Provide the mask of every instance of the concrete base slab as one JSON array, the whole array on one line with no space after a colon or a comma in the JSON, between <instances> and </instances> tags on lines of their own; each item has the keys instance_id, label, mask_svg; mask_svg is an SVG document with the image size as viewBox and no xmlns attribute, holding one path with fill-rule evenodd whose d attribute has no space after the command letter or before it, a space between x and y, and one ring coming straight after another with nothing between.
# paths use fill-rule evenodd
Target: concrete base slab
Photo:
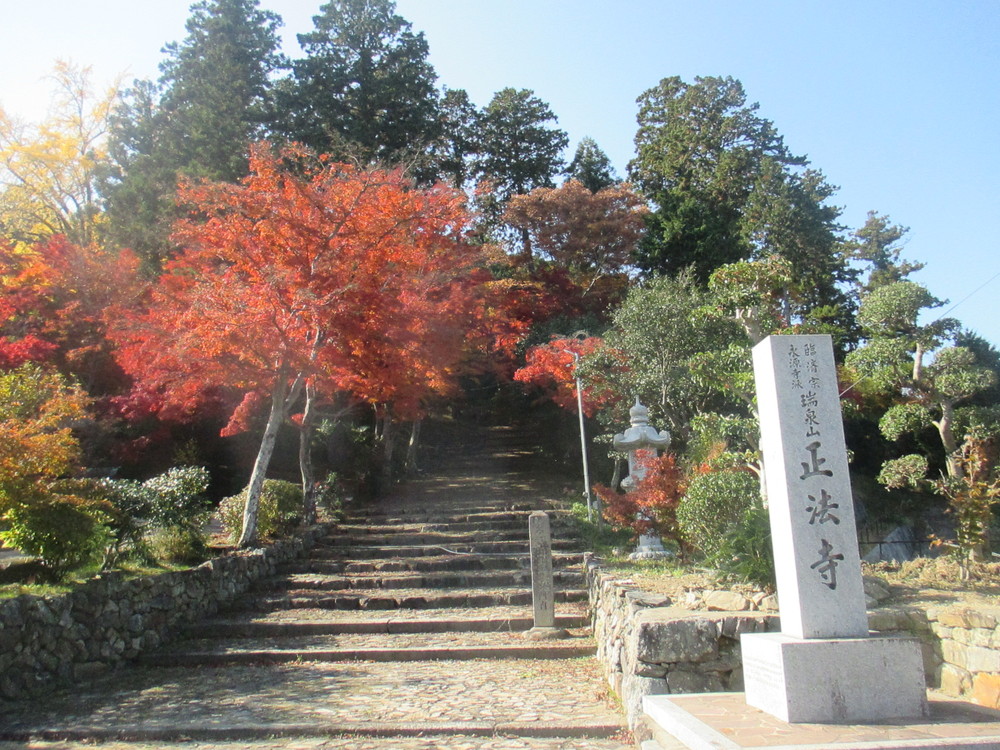
<instances>
[{"instance_id":1,"label":"concrete base slab","mask_svg":"<svg viewBox=\"0 0 1000 750\"><path fill-rule=\"evenodd\" d=\"M747 704L744 693L695 694L647 696L643 701L647 721L656 726L667 739L692 750L742 750L746 748L784 750L967 750L974 748L1000 748L1000 712L934 693L930 694L929 715L923 718L887 720L861 724L788 723Z\"/></svg>"},{"instance_id":2,"label":"concrete base slab","mask_svg":"<svg viewBox=\"0 0 1000 750\"><path fill-rule=\"evenodd\" d=\"M915 638L873 634L867 638L818 638L802 639L783 633L743 634L741 641L746 699L748 704L765 711L786 722L863 722L925 716L927 711L925 680L920 644Z\"/></svg>"}]
</instances>

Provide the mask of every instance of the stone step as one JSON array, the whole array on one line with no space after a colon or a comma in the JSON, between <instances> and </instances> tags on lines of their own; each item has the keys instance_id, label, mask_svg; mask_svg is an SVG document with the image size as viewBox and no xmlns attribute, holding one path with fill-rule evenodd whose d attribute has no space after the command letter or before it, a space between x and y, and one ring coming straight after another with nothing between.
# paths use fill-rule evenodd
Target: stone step
<instances>
[{"instance_id":1,"label":"stone step","mask_svg":"<svg viewBox=\"0 0 1000 750\"><path fill-rule=\"evenodd\" d=\"M350 634L260 638L191 639L143 656L141 663L162 666L219 666L239 664L274 664L291 662L390 661L408 662L415 661L487 659L547 659L574 658L592 655L597 651L593 639L576 630L575 636L560 640L527 641L522 633L500 632L445 633L365 634Z\"/></svg>"},{"instance_id":2,"label":"stone step","mask_svg":"<svg viewBox=\"0 0 1000 750\"><path fill-rule=\"evenodd\" d=\"M439 555L434 557L412 558L401 558L355 561L304 560L280 566L279 570L286 573L305 572L332 574L343 573L422 572L460 570L472 571L479 570L517 570L528 569L530 565L529 557L522 555ZM568 569L582 565L583 553L555 553L553 557L553 569Z\"/></svg>"},{"instance_id":3,"label":"stone step","mask_svg":"<svg viewBox=\"0 0 1000 750\"><path fill-rule=\"evenodd\" d=\"M439 556L443 553L527 555L529 551L528 543L524 541L482 541L473 543L457 543L446 545L430 544L369 546L357 544L339 546L331 545L325 542L313 548L309 556L314 559L377 558L419 557ZM553 539L552 546L553 551L572 552L579 552L581 544L575 540L567 539Z\"/></svg>"},{"instance_id":4,"label":"stone step","mask_svg":"<svg viewBox=\"0 0 1000 750\"><path fill-rule=\"evenodd\" d=\"M443 593L439 590L414 589L395 595L388 591L378 590L353 591L349 593L333 593L297 590L288 591L280 594L263 594L244 596L234 608L266 610L307 608L353 610L431 609L465 607L488 607L510 605L531 605L531 590L517 589L485 590L470 589ZM581 602L587 600L587 592L581 590L555 591L555 602Z\"/></svg>"},{"instance_id":5,"label":"stone step","mask_svg":"<svg viewBox=\"0 0 1000 750\"><path fill-rule=\"evenodd\" d=\"M394 546L433 545L449 547L460 544L470 544L495 541L506 541L527 543L528 535L526 528L512 531L494 531L486 530L463 532L426 532L404 531L387 533L383 531L361 534L334 533L324 537L323 544L342 547L377 546Z\"/></svg>"},{"instance_id":6,"label":"stone step","mask_svg":"<svg viewBox=\"0 0 1000 750\"><path fill-rule=\"evenodd\" d=\"M209 742L260 740L270 737L320 737L355 736L351 748L359 747L358 737L387 737L386 748L398 748L394 737L419 736L608 737L621 731L623 721L612 705L590 694L582 701L580 685L599 685L602 679L594 658L531 660L412 661L401 667L390 662L307 662L299 664L189 668L179 667L138 667L114 672L68 690L47 694L44 701L27 701L5 710L0 739L26 742L39 739L110 740L140 742L171 739Z\"/></svg>"},{"instance_id":7,"label":"stone step","mask_svg":"<svg viewBox=\"0 0 1000 750\"><path fill-rule=\"evenodd\" d=\"M350 575L342 576L313 573L297 573L275 576L261 582L254 589L260 591L306 589L318 591L330 591L387 589L442 589L523 586L531 586L531 570L493 571L466 573L414 573L410 572ZM558 570L553 572L554 585L558 587L582 587L584 583L583 571Z\"/></svg>"},{"instance_id":8,"label":"stone step","mask_svg":"<svg viewBox=\"0 0 1000 750\"><path fill-rule=\"evenodd\" d=\"M608 735L593 736L591 727L581 724L559 725L552 721L539 730L522 724L490 725L484 722L458 725L437 724L435 733L428 734L424 724L416 733L409 725L388 723L352 725L350 734L345 734L339 725L331 725L329 733L322 733L323 726L274 725L263 730L258 726L188 727L167 727L156 729L140 726L122 729L115 734L96 726L88 733L81 728L59 734L62 739L77 740L77 744L49 742L32 742L28 745L19 744L12 748L3 745L3 750L23 750L26 746L38 750L61 750L98 745L109 750L185 750L190 747L205 750L275 750L279 748L342 750L509 750L634 750L634 746ZM4 733L0 729L0 739L8 735L27 743L26 734ZM462 734L445 734L441 732L462 729ZM552 735L527 734L546 730Z\"/></svg>"},{"instance_id":9,"label":"stone step","mask_svg":"<svg viewBox=\"0 0 1000 750\"><path fill-rule=\"evenodd\" d=\"M527 525L528 513L521 518L506 520L451 521L424 522L420 521L399 521L388 523L364 521L337 524L335 531L339 534L355 537L370 535L406 533L469 533L478 532L489 533L501 531L506 532L520 532L527 534ZM567 534L572 533L572 528L566 520L550 519L553 531L559 531Z\"/></svg>"},{"instance_id":10,"label":"stone step","mask_svg":"<svg viewBox=\"0 0 1000 750\"><path fill-rule=\"evenodd\" d=\"M527 608L518 608L516 615L473 618L467 610L442 609L436 610L437 617L416 619L399 617L389 618L382 616L363 618L370 612L355 611L350 613L350 617L330 617L330 610L317 610L306 620L296 611L294 620L277 618L263 619L218 618L189 626L184 632L191 639L222 638L289 638L318 635L430 633L463 634L463 640L469 633L520 633L534 626L533 616L524 613ZM557 613L555 617L556 627L568 629L586 629L590 621L585 612L575 614ZM274 614L287 614L286 610ZM448 615L454 611L458 614Z\"/></svg>"},{"instance_id":11,"label":"stone step","mask_svg":"<svg viewBox=\"0 0 1000 750\"><path fill-rule=\"evenodd\" d=\"M362 526L407 524L414 523L461 523L521 521L527 525L529 515L538 511L546 512L552 521L569 521L573 515L567 509L543 502L520 505L513 507L499 503L494 506L457 506L451 503L437 508L424 505L408 505L395 508L382 508L360 509L345 516L343 520L345 524Z\"/></svg>"},{"instance_id":12,"label":"stone step","mask_svg":"<svg viewBox=\"0 0 1000 750\"><path fill-rule=\"evenodd\" d=\"M207 621L223 621L229 623L264 624L328 624L361 623L363 628L373 622L379 627L393 627L398 624L405 628L405 623L413 621L432 621L492 620L504 622L533 618L533 606L529 603L521 605L512 605L441 607L430 610L400 609L389 611L365 610L343 610L303 607L295 609L285 609L228 611ZM589 619L587 601L561 602L555 605L556 616L576 617Z\"/></svg>"},{"instance_id":13,"label":"stone step","mask_svg":"<svg viewBox=\"0 0 1000 750\"><path fill-rule=\"evenodd\" d=\"M367 526L377 525L434 524L470 523L510 523L527 525L527 519L534 510L486 510L470 512L456 512L448 508L433 512L425 507L402 513L393 513L375 510L353 513L346 516L342 525ZM570 511L560 508L543 508L553 522L572 519Z\"/></svg>"}]
</instances>

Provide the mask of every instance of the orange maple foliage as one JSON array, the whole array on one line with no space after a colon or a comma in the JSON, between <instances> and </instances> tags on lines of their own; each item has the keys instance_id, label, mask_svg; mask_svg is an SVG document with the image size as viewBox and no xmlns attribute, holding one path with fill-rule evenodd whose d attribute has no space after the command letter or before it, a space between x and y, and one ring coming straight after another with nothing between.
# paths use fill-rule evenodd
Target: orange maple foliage
<instances>
[{"instance_id":1,"label":"orange maple foliage","mask_svg":"<svg viewBox=\"0 0 1000 750\"><path fill-rule=\"evenodd\" d=\"M628 493L619 493L604 485L596 485L594 489L602 503L602 514L614 527L631 529L636 536L643 534L655 534L665 541L673 541L684 552L684 544L679 532L677 509L686 489L688 479L672 453L665 453L659 456L650 456L640 459L640 464L645 470L645 477Z\"/></svg>"},{"instance_id":2,"label":"orange maple foliage","mask_svg":"<svg viewBox=\"0 0 1000 750\"><path fill-rule=\"evenodd\" d=\"M535 249L561 267L569 270L582 281L581 287L585 294L600 277L621 273L630 262L634 250L645 231L645 218L649 211L642 197L627 185L615 185L593 193L578 180L570 179L558 188L536 188L527 194L515 196L506 209L504 220L515 228L527 232Z\"/></svg>"},{"instance_id":3,"label":"orange maple foliage","mask_svg":"<svg viewBox=\"0 0 1000 750\"><path fill-rule=\"evenodd\" d=\"M545 395L564 409L577 410L575 357L583 357L593 353L605 345L600 337L573 338L555 338L548 343L530 348L526 354L526 365L515 372L514 380L540 388ZM619 398L611 389L600 383L590 383L582 386L583 413L589 417Z\"/></svg>"},{"instance_id":4,"label":"orange maple foliage","mask_svg":"<svg viewBox=\"0 0 1000 750\"><path fill-rule=\"evenodd\" d=\"M418 191L403 173L335 164L292 146L276 153L264 142L250 149L250 174L237 185L220 183L182 184L179 199L195 208L191 218L178 223L173 239L184 249L151 290L148 306L115 330L120 362L163 413L171 409L182 415L196 411L215 387L244 394L222 433L231 434L246 429L258 403L271 402L270 413L248 491L242 546L254 541L256 504L279 427L302 395L346 393L352 398L407 417L418 416L425 398L448 391L454 381L465 338L465 327L476 311L476 277L482 262L479 250L465 240L469 219L461 192L441 187Z\"/></svg>"},{"instance_id":5,"label":"orange maple foliage","mask_svg":"<svg viewBox=\"0 0 1000 750\"><path fill-rule=\"evenodd\" d=\"M129 251L112 254L96 246L78 246L57 235L33 245L23 246L0 239L0 365L0 369L12 369L27 361L50 363L77 379L91 392L109 392L118 387L120 374L114 365L106 335L104 310L114 302L124 306L139 293L138 261Z\"/></svg>"},{"instance_id":6,"label":"orange maple foliage","mask_svg":"<svg viewBox=\"0 0 1000 750\"><path fill-rule=\"evenodd\" d=\"M195 206L198 213L178 225L173 239L185 248L153 289L147 310L117 330L122 366L163 399L164 407L196 408L208 385L221 385L247 394L226 431L245 429L247 417L278 380L311 379L321 390L349 392L356 399L374 404L387 403L408 416L419 412L421 400L429 394L448 392L465 337L465 325L474 313L473 279L480 262L476 250L464 241L468 218L461 193L448 189L416 190L400 171L363 170L346 164L328 164L294 148L275 154L265 143L252 148L250 175L239 184L184 184L180 199Z\"/></svg>"}]
</instances>

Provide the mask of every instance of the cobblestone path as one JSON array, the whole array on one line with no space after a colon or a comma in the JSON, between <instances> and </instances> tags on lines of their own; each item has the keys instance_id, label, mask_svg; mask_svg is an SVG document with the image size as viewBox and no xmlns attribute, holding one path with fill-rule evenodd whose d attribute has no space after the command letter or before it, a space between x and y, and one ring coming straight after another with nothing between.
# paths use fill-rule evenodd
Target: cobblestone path
<instances>
[{"instance_id":1,"label":"cobblestone path","mask_svg":"<svg viewBox=\"0 0 1000 750\"><path fill-rule=\"evenodd\" d=\"M437 443L434 470L338 526L309 556L258 586L229 611L188 629L185 638L89 684L65 690L0 715L5 736L21 741L0 743L0 748L104 747L109 748L367 748L495 750L623 749L623 718L610 701L593 656L580 569L581 558L558 503L559 486L539 479L537 459L527 447L527 437L507 428L483 429L475 437ZM532 626L526 519L533 510L546 510L552 518L557 624L570 632L566 640L530 641L522 633Z\"/></svg>"}]
</instances>

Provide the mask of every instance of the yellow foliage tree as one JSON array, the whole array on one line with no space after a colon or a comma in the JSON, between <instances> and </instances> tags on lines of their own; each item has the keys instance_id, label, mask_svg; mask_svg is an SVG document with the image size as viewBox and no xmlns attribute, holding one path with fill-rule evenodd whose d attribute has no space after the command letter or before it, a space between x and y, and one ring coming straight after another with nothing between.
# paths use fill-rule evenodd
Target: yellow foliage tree
<instances>
[{"instance_id":1,"label":"yellow foliage tree","mask_svg":"<svg viewBox=\"0 0 1000 750\"><path fill-rule=\"evenodd\" d=\"M0 371L0 542L40 559L51 574L58 577L97 554L101 546L101 522L111 507L94 494L88 484L70 478L79 470L79 444L72 432L72 424L84 417L88 399L80 388L70 384L59 373L47 371L39 365L28 363L14 370Z\"/></svg>"},{"instance_id":2,"label":"yellow foliage tree","mask_svg":"<svg viewBox=\"0 0 1000 750\"><path fill-rule=\"evenodd\" d=\"M106 135L110 116L119 95L118 81L102 92L95 92L91 82L91 68L58 61L51 76L54 86L51 110L42 123L27 123L11 115L0 106L0 233L20 243L36 242L54 234L64 234L74 243L85 245L97 241L101 215L98 203L96 186L98 174L107 161Z\"/></svg>"},{"instance_id":3,"label":"yellow foliage tree","mask_svg":"<svg viewBox=\"0 0 1000 750\"><path fill-rule=\"evenodd\" d=\"M79 456L79 446L70 426L84 417L89 398L78 387L67 384L62 376L33 364L26 364L14 370L0 373L0 512L19 502L39 485L46 487L51 483L75 472Z\"/></svg>"}]
</instances>

